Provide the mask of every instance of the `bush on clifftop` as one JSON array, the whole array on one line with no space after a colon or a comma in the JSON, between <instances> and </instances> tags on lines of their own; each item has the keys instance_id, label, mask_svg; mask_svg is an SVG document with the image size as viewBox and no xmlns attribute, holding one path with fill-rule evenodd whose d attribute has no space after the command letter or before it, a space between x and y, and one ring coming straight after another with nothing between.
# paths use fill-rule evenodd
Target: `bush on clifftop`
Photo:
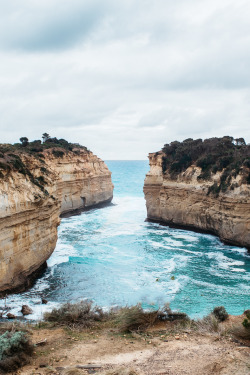
<instances>
[{"instance_id":1,"label":"bush on clifftop","mask_svg":"<svg viewBox=\"0 0 250 375\"><path fill-rule=\"evenodd\" d=\"M217 194L221 191L226 191L229 187L233 190L235 186L231 184L231 180L241 173L244 173L244 182L250 185L250 145L247 146L243 138L239 138L235 139L229 136L225 136L221 138L212 138L203 140L199 139L194 140L191 138L187 139L182 142L175 141L164 145L163 150L162 167L163 173L168 172L174 180L178 174L185 171L189 166L194 165L201 168L201 172L197 179L200 180L210 180L212 175L218 172L222 172L219 184L212 186L208 192Z\"/></svg>"}]
</instances>

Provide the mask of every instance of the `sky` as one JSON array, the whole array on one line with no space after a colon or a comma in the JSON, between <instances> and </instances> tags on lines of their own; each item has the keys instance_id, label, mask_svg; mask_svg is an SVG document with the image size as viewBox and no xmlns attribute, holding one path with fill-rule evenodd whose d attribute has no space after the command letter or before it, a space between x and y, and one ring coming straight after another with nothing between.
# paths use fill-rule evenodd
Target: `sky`
<instances>
[{"instance_id":1,"label":"sky","mask_svg":"<svg viewBox=\"0 0 250 375\"><path fill-rule=\"evenodd\" d=\"M30 140L39 139L45 131L53 137L62 138L85 145L102 159L147 159L148 153L160 150L164 144L176 140L182 141L187 138L204 138L227 135L245 138L246 142L250 141L250 0L66 0L0 0L0 143L18 142L20 137L27 136Z\"/></svg>"}]
</instances>

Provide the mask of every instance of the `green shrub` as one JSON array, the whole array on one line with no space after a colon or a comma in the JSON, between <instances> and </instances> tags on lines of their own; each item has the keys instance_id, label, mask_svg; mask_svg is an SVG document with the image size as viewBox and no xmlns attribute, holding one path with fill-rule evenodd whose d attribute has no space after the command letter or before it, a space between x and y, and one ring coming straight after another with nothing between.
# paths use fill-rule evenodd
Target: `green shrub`
<instances>
[{"instance_id":1,"label":"green shrub","mask_svg":"<svg viewBox=\"0 0 250 375\"><path fill-rule=\"evenodd\" d=\"M219 322L225 321L229 316L229 315L226 310L224 306L218 306L217 308L216 306L212 312L213 315L217 318Z\"/></svg>"},{"instance_id":2,"label":"green shrub","mask_svg":"<svg viewBox=\"0 0 250 375\"><path fill-rule=\"evenodd\" d=\"M54 150L53 148L52 153L55 157L63 157L64 156L64 152L60 150Z\"/></svg>"},{"instance_id":3,"label":"green shrub","mask_svg":"<svg viewBox=\"0 0 250 375\"><path fill-rule=\"evenodd\" d=\"M228 136L220 138L213 137L215 138L206 139L203 141L200 139L194 140L190 138L182 142L174 141L169 144L165 144L162 150L162 169L163 173L169 172L171 178L176 179L178 174L186 170L189 166L194 165L201 168L201 174L196 178L199 180L209 180L211 175L223 170L221 177L221 181L218 181L218 185L223 192L227 191L230 187L232 177L236 178L238 174L243 172L244 178L244 183L250 184L250 174L248 168L250 168L250 145L245 144L244 139L240 142ZM215 192L215 196L218 196L218 192Z\"/></svg>"},{"instance_id":4,"label":"green shrub","mask_svg":"<svg viewBox=\"0 0 250 375\"><path fill-rule=\"evenodd\" d=\"M21 331L11 332L6 332L0 336L0 369L4 372L8 372L17 370L20 367L29 362L29 359L33 352L34 348L27 336L27 334Z\"/></svg>"},{"instance_id":5,"label":"green shrub","mask_svg":"<svg viewBox=\"0 0 250 375\"><path fill-rule=\"evenodd\" d=\"M243 327L248 328L246 329L250 329L250 321L246 318L245 318L242 323Z\"/></svg>"},{"instance_id":6,"label":"green shrub","mask_svg":"<svg viewBox=\"0 0 250 375\"><path fill-rule=\"evenodd\" d=\"M8 162L0 162L0 169L7 171L10 171L10 166L6 163Z\"/></svg>"},{"instance_id":7,"label":"green shrub","mask_svg":"<svg viewBox=\"0 0 250 375\"><path fill-rule=\"evenodd\" d=\"M250 309L246 310L244 312L245 316L246 314L247 319L249 319L250 321Z\"/></svg>"},{"instance_id":8,"label":"green shrub","mask_svg":"<svg viewBox=\"0 0 250 375\"><path fill-rule=\"evenodd\" d=\"M207 169L203 171L202 172L197 178L197 180L210 180L211 178L211 173L209 169Z\"/></svg>"}]
</instances>

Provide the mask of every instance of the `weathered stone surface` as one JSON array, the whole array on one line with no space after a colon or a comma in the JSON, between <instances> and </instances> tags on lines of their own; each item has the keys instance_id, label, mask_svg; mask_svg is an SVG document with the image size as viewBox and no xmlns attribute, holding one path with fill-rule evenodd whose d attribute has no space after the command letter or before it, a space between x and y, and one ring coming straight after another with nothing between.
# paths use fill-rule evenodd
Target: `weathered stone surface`
<instances>
[{"instance_id":1,"label":"weathered stone surface","mask_svg":"<svg viewBox=\"0 0 250 375\"><path fill-rule=\"evenodd\" d=\"M27 305L23 305L21 309L21 312L24 316L32 314L33 310Z\"/></svg>"},{"instance_id":2,"label":"weathered stone surface","mask_svg":"<svg viewBox=\"0 0 250 375\"><path fill-rule=\"evenodd\" d=\"M111 174L104 162L91 152L85 150L69 151L62 157L55 157L51 149L46 149L39 158L26 153L20 155L23 162L27 168L38 180L34 183L29 176L13 171L7 172L0 181L0 294L6 291L14 290L29 285L30 276L35 277L37 272L43 270L46 261L54 250L57 239L57 228L60 222L60 215L73 213L104 202L111 202L113 195L113 185L111 179Z\"/></svg>"},{"instance_id":3,"label":"weathered stone surface","mask_svg":"<svg viewBox=\"0 0 250 375\"><path fill-rule=\"evenodd\" d=\"M16 316L14 314L10 313L9 313L6 315L7 319L12 320L12 319L16 319Z\"/></svg>"},{"instance_id":4,"label":"weathered stone surface","mask_svg":"<svg viewBox=\"0 0 250 375\"><path fill-rule=\"evenodd\" d=\"M201 169L196 166L191 166L183 172L179 174L177 180L172 180L168 174L162 174L162 161L163 153L149 153L150 170L146 177L144 185L144 191L147 209L147 219L154 220L172 226L212 233L218 235L224 242L245 247L250 248L250 186L242 182L240 174L236 177L237 187L233 190L222 192L216 197L211 194L207 195L208 189L219 177L219 173L214 175L212 181L197 181L197 176L201 173Z\"/></svg>"}]
</instances>

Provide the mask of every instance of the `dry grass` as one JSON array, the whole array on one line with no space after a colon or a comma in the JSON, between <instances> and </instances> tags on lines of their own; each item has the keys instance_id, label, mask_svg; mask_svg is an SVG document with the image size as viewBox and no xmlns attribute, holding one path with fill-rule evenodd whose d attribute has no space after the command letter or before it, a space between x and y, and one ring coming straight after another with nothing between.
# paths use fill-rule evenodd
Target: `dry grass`
<instances>
[{"instance_id":1,"label":"dry grass","mask_svg":"<svg viewBox=\"0 0 250 375\"><path fill-rule=\"evenodd\" d=\"M245 328L242 324L239 324L235 325L231 328L230 333L236 338L242 339L245 340L249 340L250 342L250 328Z\"/></svg>"},{"instance_id":2,"label":"dry grass","mask_svg":"<svg viewBox=\"0 0 250 375\"><path fill-rule=\"evenodd\" d=\"M136 306L120 308L115 315L115 323L121 332L129 332L133 331L138 330L142 331L149 327L154 325L158 319L158 311L144 311L140 304L136 305Z\"/></svg>"},{"instance_id":3,"label":"dry grass","mask_svg":"<svg viewBox=\"0 0 250 375\"><path fill-rule=\"evenodd\" d=\"M31 327L29 324L20 322L16 320L14 321L5 321L0 323L0 335L5 333L6 331L13 332L20 331L28 333L31 331Z\"/></svg>"},{"instance_id":4,"label":"dry grass","mask_svg":"<svg viewBox=\"0 0 250 375\"><path fill-rule=\"evenodd\" d=\"M109 311L108 313L104 313L101 308L93 306L91 302L84 301L74 304L67 303L57 309L54 309L50 312L44 314L44 318L47 322L51 322L55 325L60 325L75 328L93 328L105 322L105 326L116 327L121 332L142 331L149 327L153 326L157 321L164 320L184 320L188 319L187 314L176 312L172 312L170 308L165 306L162 310L156 310L144 311L140 304L129 307L128 306Z\"/></svg>"},{"instance_id":5,"label":"dry grass","mask_svg":"<svg viewBox=\"0 0 250 375\"><path fill-rule=\"evenodd\" d=\"M58 308L44 314L44 319L49 322L53 322L60 325L74 326L89 327L93 326L97 322L105 320L106 316L102 309L97 307L93 307L91 302L82 301L74 304L67 303Z\"/></svg>"},{"instance_id":6,"label":"dry grass","mask_svg":"<svg viewBox=\"0 0 250 375\"><path fill-rule=\"evenodd\" d=\"M188 331L189 332L195 332L204 335L215 335L220 337L222 336L226 336L229 332L229 328L218 321L218 320L212 313L208 315L201 319L193 320L189 319L185 319L181 321L174 325L173 330L175 333L178 332Z\"/></svg>"}]
</instances>

